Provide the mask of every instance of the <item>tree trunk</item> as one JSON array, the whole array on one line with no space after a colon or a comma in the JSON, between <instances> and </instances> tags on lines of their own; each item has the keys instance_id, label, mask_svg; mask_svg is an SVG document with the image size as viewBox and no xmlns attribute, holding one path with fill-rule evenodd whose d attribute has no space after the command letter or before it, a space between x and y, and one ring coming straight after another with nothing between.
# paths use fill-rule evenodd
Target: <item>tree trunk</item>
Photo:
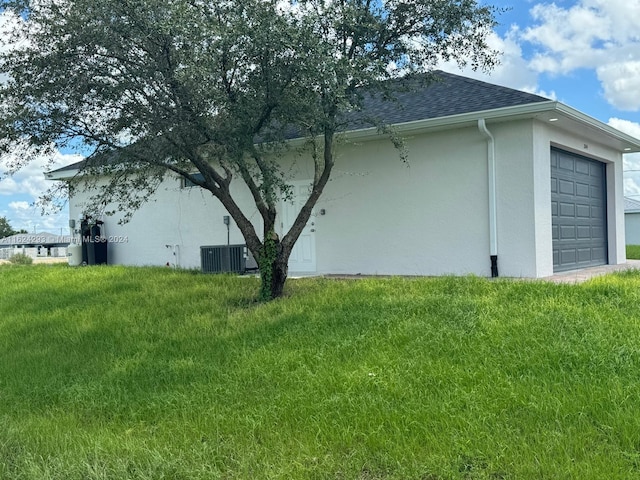
<instances>
[{"instance_id":1,"label":"tree trunk","mask_svg":"<svg viewBox=\"0 0 640 480\"><path fill-rule=\"evenodd\" d=\"M260 294L260 299L266 301L274 299L282 296L284 287L288 274L288 260L290 252L283 248L278 239L273 237L264 241L260 258L259 265L261 281Z\"/></svg>"},{"instance_id":2,"label":"tree trunk","mask_svg":"<svg viewBox=\"0 0 640 480\"><path fill-rule=\"evenodd\" d=\"M261 291L265 293L268 291L269 299L274 299L282 296L284 287L288 273L288 266L286 261L283 262L282 259L276 259L271 265L271 269L270 280L262 276L262 270L261 273L261 278L262 284Z\"/></svg>"}]
</instances>

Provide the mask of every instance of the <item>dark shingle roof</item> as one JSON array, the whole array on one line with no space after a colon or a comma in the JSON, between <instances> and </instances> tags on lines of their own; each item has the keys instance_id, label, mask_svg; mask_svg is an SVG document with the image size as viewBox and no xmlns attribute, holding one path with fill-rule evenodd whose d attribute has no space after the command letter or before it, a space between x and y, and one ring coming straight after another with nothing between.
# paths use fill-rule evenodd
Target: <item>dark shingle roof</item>
<instances>
[{"instance_id":1,"label":"dark shingle roof","mask_svg":"<svg viewBox=\"0 0 640 480\"><path fill-rule=\"evenodd\" d=\"M370 126L362 119L371 115L384 124L396 124L468 113L549 101L547 98L517 90L437 70L435 80L426 84L423 78L415 78L394 80L393 100L387 100L380 94L365 97L362 112L354 112L349 115L349 130Z\"/></svg>"},{"instance_id":2,"label":"dark shingle roof","mask_svg":"<svg viewBox=\"0 0 640 480\"><path fill-rule=\"evenodd\" d=\"M78 162L53 170L47 173L55 173L59 172L72 171L74 170L83 168L87 166L88 161L89 160L85 159Z\"/></svg>"},{"instance_id":3,"label":"dark shingle roof","mask_svg":"<svg viewBox=\"0 0 640 480\"><path fill-rule=\"evenodd\" d=\"M517 90L441 71L435 71L435 80L426 83L425 77L415 77L393 80L391 100L382 94L364 95L362 110L350 112L345 115L345 126L343 130L354 130L371 127L373 123L389 125L475 112L549 101L547 98ZM54 172L69 171L84 167L86 160L54 170ZM292 128L289 138L294 138L298 136Z\"/></svg>"}]
</instances>

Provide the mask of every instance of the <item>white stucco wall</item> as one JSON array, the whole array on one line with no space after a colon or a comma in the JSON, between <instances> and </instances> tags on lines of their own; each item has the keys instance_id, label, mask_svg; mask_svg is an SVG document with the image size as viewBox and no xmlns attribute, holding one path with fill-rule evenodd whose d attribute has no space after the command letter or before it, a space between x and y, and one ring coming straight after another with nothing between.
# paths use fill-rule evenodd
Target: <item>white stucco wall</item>
<instances>
[{"instance_id":1,"label":"white stucco wall","mask_svg":"<svg viewBox=\"0 0 640 480\"><path fill-rule=\"evenodd\" d=\"M487 170L485 156L486 144L475 129L467 129L408 139L409 162L404 165L388 139L346 146L340 149L333 177L315 211L325 208L326 216L316 216L317 234L317 266L320 273L435 275L474 273L487 276L490 272L488 235Z\"/></svg>"},{"instance_id":2,"label":"white stucco wall","mask_svg":"<svg viewBox=\"0 0 640 480\"><path fill-rule=\"evenodd\" d=\"M382 274L424 275L429 274L490 274L488 234L486 143L475 128L462 131L451 131L408 139L407 144L411 159L404 165L392 144L385 139L360 143L340 143L333 176L316 207L314 215L317 265L317 273ZM181 189L179 179L167 179L152 200L135 213L130 224L117 225L118 217L104 217L106 235L111 241L108 248L109 263L148 265L177 264L182 267L193 268L200 266L199 246L226 244L226 229L221 220L226 210L208 193L197 188ZM294 179L310 179L314 172L306 158L291 154L291 165L295 165ZM70 218L80 218L87 196L80 193L70 201ZM245 210L258 226L261 220L251 202L246 201ZM239 231L232 221L231 243L244 243ZM327 214L318 215L321 208ZM173 249L179 256L174 260Z\"/></svg>"},{"instance_id":3,"label":"white stucco wall","mask_svg":"<svg viewBox=\"0 0 640 480\"><path fill-rule=\"evenodd\" d=\"M624 213L625 221L625 236L627 245L640 245L640 212L635 212L631 213Z\"/></svg>"},{"instance_id":4,"label":"white stucco wall","mask_svg":"<svg viewBox=\"0 0 640 480\"><path fill-rule=\"evenodd\" d=\"M312 215L316 249L316 273L425 275L462 274L490 275L487 141L473 125L465 128L418 134L405 138L410 159L406 165L387 139L339 142L333 176ZM541 277L553 274L550 185L550 149L552 145L576 152L585 144L584 139L552 128L534 119L486 124L495 138L497 197L498 265L500 275L512 277ZM138 265L176 265L188 268L200 268L200 246L227 244L227 231L222 219L226 212L210 194L198 188L181 188L178 178L168 178L151 201L135 213L131 222L121 227L113 217L105 217L105 233L112 241L109 245L109 262ZM609 257L611 264L624 261L624 232L621 155L595 143L581 154L607 162L609 223ZM314 172L308 157L292 153L283 162L293 180L310 180ZM233 186L243 199L241 206L259 230L260 218L245 188L239 184ZM70 201L70 216L76 219L82 214L85 197L80 194ZM230 233L231 244L245 243L232 219Z\"/></svg>"},{"instance_id":5,"label":"white stucco wall","mask_svg":"<svg viewBox=\"0 0 640 480\"><path fill-rule=\"evenodd\" d=\"M200 268L200 245L222 245L227 243L227 229L223 222L223 216L228 214L218 200L209 193L197 187L183 188L180 179L168 175L152 199L135 212L130 222L123 225L118 224L123 215L100 217L105 222L103 232L108 241L108 263L132 265L163 265L168 264L186 268ZM79 223L86 205L88 194L80 192L70 200L70 217ZM261 225L259 216L246 193L237 196L246 199L242 205L257 229ZM231 221L229 236L231 244L243 244L244 240L236 225ZM243 192L241 183L233 187Z\"/></svg>"},{"instance_id":6,"label":"white stucco wall","mask_svg":"<svg viewBox=\"0 0 640 480\"><path fill-rule=\"evenodd\" d=\"M498 217L498 262L500 276L512 277L536 277L536 230L534 178L535 172L532 163L533 135L530 121L522 121L494 124L489 123L488 127L494 134L496 146Z\"/></svg>"}]
</instances>

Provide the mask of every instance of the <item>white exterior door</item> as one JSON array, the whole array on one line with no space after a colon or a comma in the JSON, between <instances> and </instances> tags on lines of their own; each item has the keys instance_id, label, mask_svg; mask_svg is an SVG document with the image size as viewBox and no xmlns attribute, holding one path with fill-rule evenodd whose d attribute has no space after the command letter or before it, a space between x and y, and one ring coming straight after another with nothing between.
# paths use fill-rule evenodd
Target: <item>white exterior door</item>
<instances>
[{"instance_id":1,"label":"white exterior door","mask_svg":"<svg viewBox=\"0 0 640 480\"><path fill-rule=\"evenodd\" d=\"M305 272L310 273L316 271L316 259L315 232L314 217L311 217L305 226L296 243L291 253L288 264L290 272ZM299 181L291 183L292 189L292 198L282 202L282 219L283 235L287 233L294 222L300 210L309 196L311 185L311 181Z\"/></svg>"}]
</instances>

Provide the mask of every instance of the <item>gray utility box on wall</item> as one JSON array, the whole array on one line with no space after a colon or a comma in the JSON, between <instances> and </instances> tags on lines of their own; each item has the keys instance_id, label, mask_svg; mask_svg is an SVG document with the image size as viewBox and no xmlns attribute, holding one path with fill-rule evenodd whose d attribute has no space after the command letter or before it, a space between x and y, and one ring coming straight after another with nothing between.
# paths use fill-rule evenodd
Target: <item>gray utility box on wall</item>
<instances>
[{"instance_id":1,"label":"gray utility box on wall","mask_svg":"<svg viewBox=\"0 0 640 480\"><path fill-rule=\"evenodd\" d=\"M201 269L203 273L224 273L228 272L241 274L245 273L246 268L247 250L245 245L224 245L220 246L200 246L201 256Z\"/></svg>"}]
</instances>

